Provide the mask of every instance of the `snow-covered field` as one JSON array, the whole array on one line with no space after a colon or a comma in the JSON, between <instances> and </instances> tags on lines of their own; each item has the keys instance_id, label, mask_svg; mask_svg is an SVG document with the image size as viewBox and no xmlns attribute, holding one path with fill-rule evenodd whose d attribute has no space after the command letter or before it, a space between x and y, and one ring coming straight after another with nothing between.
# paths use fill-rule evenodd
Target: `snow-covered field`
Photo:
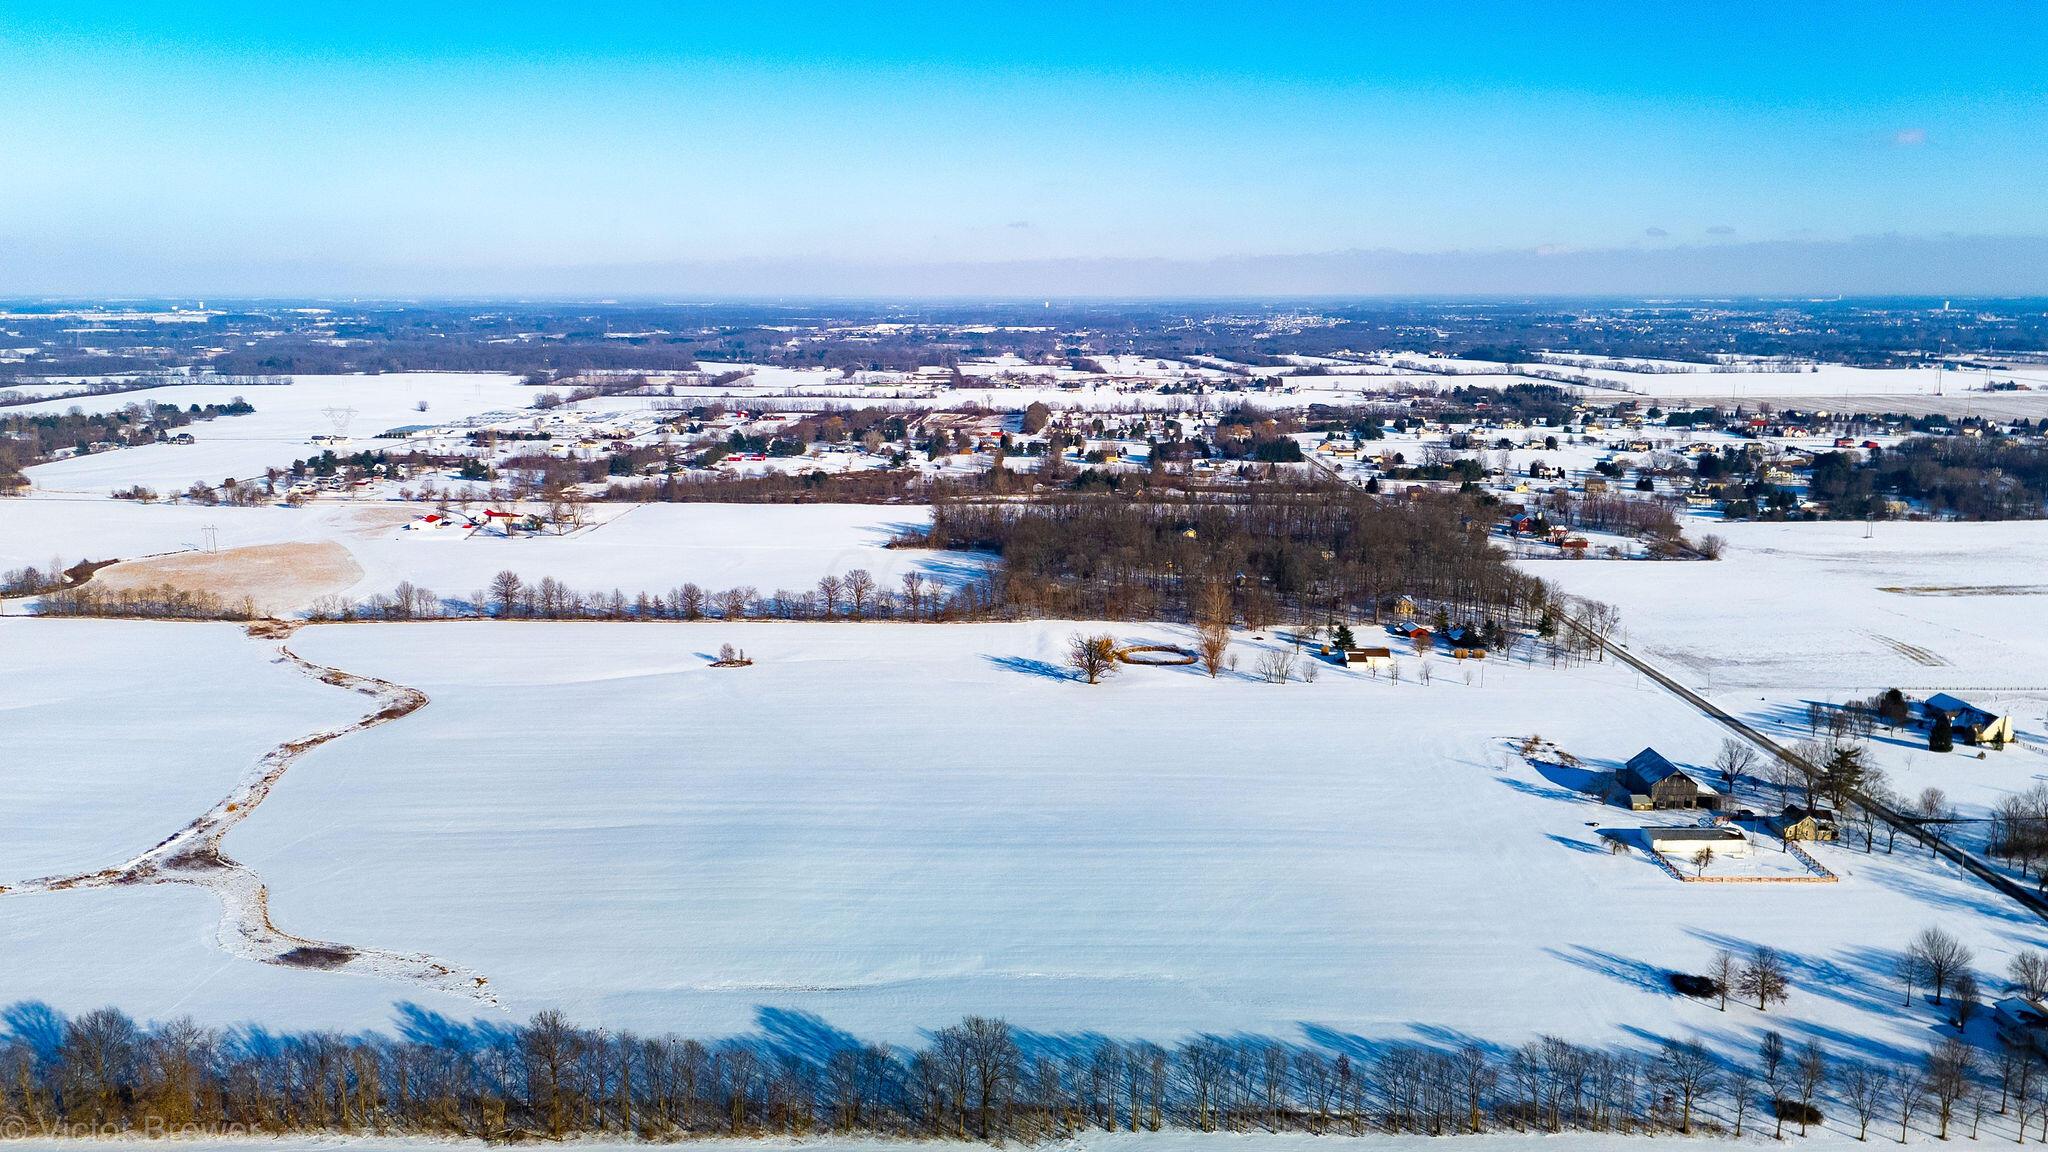
<instances>
[{"instance_id":1,"label":"snow-covered field","mask_svg":"<svg viewBox=\"0 0 2048 1152\"><path fill-rule=\"evenodd\" d=\"M195 445L155 444L54 461L28 469L30 480L41 490L102 494L139 484L169 495L199 480L218 485L226 477L245 479L319 453L309 439L336 431L329 409L355 409L346 426L359 447L377 445L371 438L390 428L412 424L441 423L491 411L521 409L530 403L534 393L513 376L473 373L394 373L382 375L294 377L289 385L195 384L108 395L48 401L6 409L9 414L68 411L75 406L89 412L118 409L130 403L190 405L223 404L239 394L256 408L252 414L196 422L178 430L193 435Z\"/></svg>"},{"instance_id":2,"label":"snow-covered field","mask_svg":"<svg viewBox=\"0 0 2048 1152\"><path fill-rule=\"evenodd\" d=\"M588 508L589 525L568 535L504 536L406 529L423 507L376 501L321 501L302 508L143 505L101 498L0 500L0 570L82 559L134 559L203 548L208 525L221 551L275 544L333 542L345 548L362 573L353 583L285 589L263 607L282 613L302 610L317 596L335 592L359 599L407 580L458 600L486 587L495 573L509 568L531 583L549 575L579 590L663 593L689 581L711 590L750 584L765 592L813 587L820 577L865 567L882 586L895 587L912 570L950 584L982 570L985 557L884 547L903 528L929 523L929 509L921 506L819 505L595 505Z\"/></svg>"},{"instance_id":3,"label":"snow-covered field","mask_svg":"<svg viewBox=\"0 0 2048 1152\"><path fill-rule=\"evenodd\" d=\"M1862 522L1726 523L1701 517L1687 526L1689 534L1719 534L1730 543L1723 560L1711 563L1655 564L1595 561L1549 563L1530 569L1576 592L1617 603L1632 644L1678 669L1697 686L1726 692L1830 686L1838 693L1901 689L2048 692L2048 521L1993 523L1881 523L1868 530Z\"/></svg>"},{"instance_id":4,"label":"snow-covered field","mask_svg":"<svg viewBox=\"0 0 2048 1152\"><path fill-rule=\"evenodd\" d=\"M1877 1055L1920 1050L1934 1035L1932 1017L1897 1009L1885 976L1893 950L1921 925L1940 922L1970 941L1987 971L2048 933L1927 859L1819 849L1840 884L1683 885L1638 855L1610 855L1597 831L1645 819L1584 797L1588 773L1514 758L1510 740L1538 731L1601 771L1651 743L1684 763L1708 759L1722 733L1618 666L1491 665L1470 685L1444 660L1425 687L1412 657L1401 684L1329 668L1311 685L1147 667L1092 688L1056 672L1069 625L652 625L458 623L308 627L289 642L308 659L424 689L424 710L309 752L224 845L267 881L279 929L360 946L429 953L483 973L512 1016L555 1005L590 1023L715 1034L778 1027L804 1012L865 1037L900 1041L967 1012L997 1013L1032 1031L1177 1037L1199 1029L1345 1044L1357 1037L1519 1041L1544 1031L1601 1043L1696 1032L1718 1045L1749 1047L1763 1026ZM0 896L0 962L12 995L73 1011L113 1001L144 1017L345 1028L402 1023L418 1008L460 1016L490 1009L395 982L234 961L214 948L211 898L183 887ZM94 726L136 746L165 737L159 682L105 671L180 649L170 675L202 687L234 741L176 726L191 755L235 767L309 717L267 702L293 699L265 644L223 627L5 621L13 683L60 674L98 685ZM41 836L73 704L54 703L10 727L8 816L26 839L8 860L37 873L85 853ZM1768 1015L1679 1001L1662 984L1665 968L1699 968L1717 946L1776 945L1794 958L1794 1001ZM99 807L136 832L91 841L123 859L197 813L184 799L112 794ZM728 641L748 650L753 668L712 670L707 656ZM1183 639L1172 629L1121 626L1128 639Z\"/></svg>"},{"instance_id":5,"label":"snow-covered field","mask_svg":"<svg viewBox=\"0 0 2048 1152\"><path fill-rule=\"evenodd\" d=\"M54 630L50 622L0 618L0 789L0 883L113 863L147 847L217 801L264 751L282 741L354 716L358 710L349 697L272 663L272 654L228 627L187 627L166 623L75 621Z\"/></svg>"}]
</instances>

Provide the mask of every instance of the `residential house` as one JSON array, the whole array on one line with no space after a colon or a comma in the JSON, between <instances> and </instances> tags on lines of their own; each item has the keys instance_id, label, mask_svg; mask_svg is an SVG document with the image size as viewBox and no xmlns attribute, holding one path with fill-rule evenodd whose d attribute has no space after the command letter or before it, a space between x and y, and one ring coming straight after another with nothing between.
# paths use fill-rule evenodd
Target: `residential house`
<instances>
[{"instance_id":1,"label":"residential house","mask_svg":"<svg viewBox=\"0 0 2048 1152\"><path fill-rule=\"evenodd\" d=\"M1937 717L1946 716L1951 723L1955 737L1966 743L2001 747L2015 738L2011 715L1997 715L1969 704L1947 693L1940 693L1928 698L1923 707L1931 724Z\"/></svg>"},{"instance_id":2,"label":"residential house","mask_svg":"<svg viewBox=\"0 0 2048 1152\"><path fill-rule=\"evenodd\" d=\"M2030 1049L2038 1054L2048 1055L2048 1012L2038 1002L2018 996L1997 1000L1993 1006L1993 1019L1999 1039L2009 1047L2025 1050Z\"/></svg>"},{"instance_id":3,"label":"residential house","mask_svg":"<svg viewBox=\"0 0 2048 1152\"><path fill-rule=\"evenodd\" d=\"M1835 841L1839 836L1834 812L1825 807L1787 806L1778 817L1771 821L1771 828L1782 841Z\"/></svg>"}]
</instances>

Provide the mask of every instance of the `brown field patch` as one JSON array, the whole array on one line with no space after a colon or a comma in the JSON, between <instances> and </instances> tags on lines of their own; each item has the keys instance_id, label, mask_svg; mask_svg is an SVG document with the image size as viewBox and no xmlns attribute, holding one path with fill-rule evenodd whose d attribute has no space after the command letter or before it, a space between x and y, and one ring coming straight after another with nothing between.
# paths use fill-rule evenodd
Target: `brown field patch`
<instances>
[{"instance_id":1,"label":"brown field patch","mask_svg":"<svg viewBox=\"0 0 2048 1152\"><path fill-rule=\"evenodd\" d=\"M1982 596L2026 596L2048 594L2048 585L2036 584L2005 584L2001 585L1933 585L1911 586L1880 586L1879 590L1887 593L1912 596L1957 597Z\"/></svg>"},{"instance_id":2,"label":"brown field patch","mask_svg":"<svg viewBox=\"0 0 2048 1152\"><path fill-rule=\"evenodd\" d=\"M210 593L236 603L247 597L264 613L279 614L302 609L318 597L343 590L361 579L364 572L344 546L332 541L269 544L230 549L214 553L191 552L115 564L96 573L92 582L110 590L148 589L167 584L185 591Z\"/></svg>"}]
</instances>

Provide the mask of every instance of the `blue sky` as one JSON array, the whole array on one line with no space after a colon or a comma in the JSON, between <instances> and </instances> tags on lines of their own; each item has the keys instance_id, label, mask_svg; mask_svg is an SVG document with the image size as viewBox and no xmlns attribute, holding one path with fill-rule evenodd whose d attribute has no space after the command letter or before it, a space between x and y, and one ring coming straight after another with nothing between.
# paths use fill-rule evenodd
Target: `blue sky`
<instances>
[{"instance_id":1,"label":"blue sky","mask_svg":"<svg viewBox=\"0 0 2048 1152\"><path fill-rule=\"evenodd\" d=\"M0 289L67 291L509 290L599 286L617 268L622 290L689 289L693 269L768 262L799 292L808 267L833 270L1087 261L1182 261L1386 250L1437 254L1634 252L1738 244L1817 244L1874 236L2036 236L2048 231L2048 12L2031 3L1395 4L954 4L266 3L0 2Z\"/></svg>"}]
</instances>

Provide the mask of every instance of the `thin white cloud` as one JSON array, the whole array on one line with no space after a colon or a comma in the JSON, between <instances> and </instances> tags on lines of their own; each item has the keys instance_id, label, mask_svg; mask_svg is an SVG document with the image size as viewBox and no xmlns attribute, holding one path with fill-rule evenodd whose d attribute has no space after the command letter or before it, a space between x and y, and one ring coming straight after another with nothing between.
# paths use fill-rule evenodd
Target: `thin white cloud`
<instances>
[{"instance_id":1,"label":"thin white cloud","mask_svg":"<svg viewBox=\"0 0 2048 1152\"><path fill-rule=\"evenodd\" d=\"M1900 130L1893 135L1893 144L1900 147L1917 147L1926 144L1928 138L1927 131L1923 128L1914 127Z\"/></svg>"}]
</instances>

